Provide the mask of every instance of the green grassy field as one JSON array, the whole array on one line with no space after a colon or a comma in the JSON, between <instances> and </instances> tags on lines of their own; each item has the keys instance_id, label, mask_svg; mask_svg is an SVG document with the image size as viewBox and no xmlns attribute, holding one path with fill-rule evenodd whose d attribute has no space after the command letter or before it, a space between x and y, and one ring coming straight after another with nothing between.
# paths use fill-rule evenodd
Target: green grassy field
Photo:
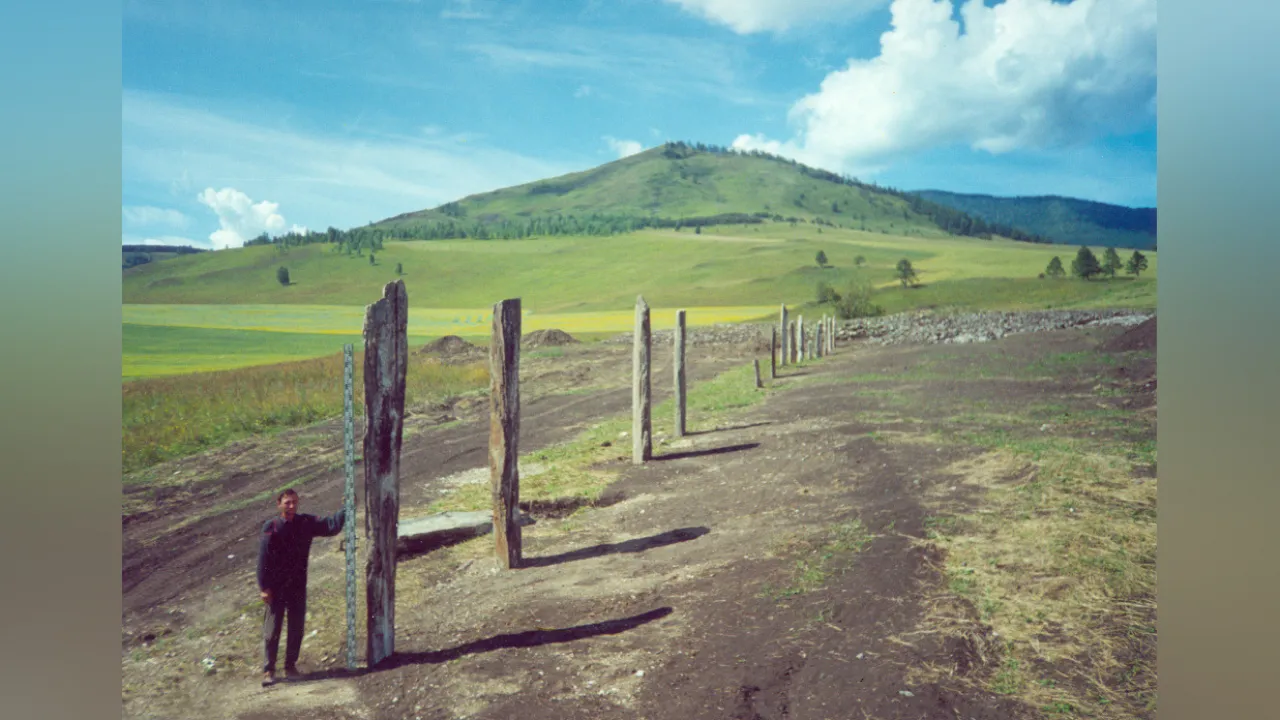
<instances>
[{"instance_id":1,"label":"green grassy field","mask_svg":"<svg viewBox=\"0 0 1280 720\"><path fill-rule=\"evenodd\" d=\"M877 233L773 224L713 228L697 236L689 231L645 231L614 237L561 237L503 241L434 241L390 242L377 256L378 265L370 266L365 258L340 256L321 245L304 246L282 253L270 247L255 247L182 257L129 270L123 275L124 304L214 304L364 306L381 296L381 286L395 278L395 263L403 263L411 309L486 308L507 297L521 297L525 308L535 314L608 311L629 308L640 293L655 307L729 307L803 303L813 299L815 283L823 279L839 285L854 268L855 257L865 257L864 271L878 287L895 286L894 265L904 257L911 260L923 285L936 286L961 279L1035 279L1055 254L1069 267L1075 248L979 239L902 237ZM1083 302L1093 293L1105 302L1108 291L1095 281L1076 293ZM275 280L275 268L288 266L294 285L282 286ZM1157 259L1153 252L1141 284L1157 276ZM813 259L821 249L833 267L821 270ZM1153 282L1146 286L1153 304L1155 295Z\"/></svg>"},{"instance_id":2,"label":"green grassy field","mask_svg":"<svg viewBox=\"0 0 1280 720\"><path fill-rule=\"evenodd\" d=\"M281 252L266 246L184 256L124 272L124 376L130 378L245 367L314 357L338 351L344 342L359 342L365 305L379 297L397 262L403 263L411 307L409 334L418 343L451 333L481 344L488 338L491 304L508 297L523 298L525 332L553 327L583 337L629 331L636 294L643 294L654 310L654 326L671 325L675 308L688 308L691 326L771 317L779 302L798 307L815 302L817 283L824 281L839 289L860 272L877 287L875 301L891 313L914 308L1003 309L1155 307L1157 258L1153 252L1145 275L1093 281L1037 279L1055 254L1069 267L1075 249L998 240L907 237L860 231L769 223L715 228L700 233L655 230L614 237L561 237L503 241L421 241L388 243L374 267L364 258L339 256L320 244ZM894 265L904 257L913 261L921 286L905 290L894 277ZM284 288L275 279L275 267L288 265L295 284ZM814 260L820 249L830 264L821 269Z\"/></svg>"},{"instance_id":3,"label":"green grassy field","mask_svg":"<svg viewBox=\"0 0 1280 720\"><path fill-rule=\"evenodd\" d=\"M129 305L124 308L122 375L126 379L223 370L280 363L334 354L347 342L362 348L363 308L348 306ZM444 335L457 335L477 345L488 345L491 317L487 308L466 310L411 308L408 334L411 345L421 345ZM521 325L525 333L556 327L585 341L632 330L634 309L603 312L537 314L526 312ZM689 326L750 320L773 312L773 307L701 308L687 308ZM654 328L674 327L675 309L654 308L650 317Z\"/></svg>"}]
</instances>

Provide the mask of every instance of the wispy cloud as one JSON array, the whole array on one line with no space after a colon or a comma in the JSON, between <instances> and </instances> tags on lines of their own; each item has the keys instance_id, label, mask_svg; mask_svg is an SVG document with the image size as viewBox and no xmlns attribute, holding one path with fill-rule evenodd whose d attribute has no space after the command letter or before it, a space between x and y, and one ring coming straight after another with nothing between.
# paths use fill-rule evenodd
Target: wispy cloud
<instances>
[{"instance_id":1,"label":"wispy cloud","mask_svg":"<svg viewBox=\"0 0 1280 720\"><path fill-rule=\"evenodd\" d=\"M749 63L745 48L702 38L638 32L622 32L566 26L547 26L528 37L491 36L462 43L460 49L480 57L501 71L536 73L561 72L579 80L586 76L595 76L600 81L591 83L592 93L599 87L622 88L632 94L676 96L682 99L709 96L738 105L785 105L786 100L766 94L752 87L741 68Z\"/></svg>"},{"instance_id":2,"label":"wispy cloud","mask_svg":"<svg viewBox=\"0 0 1280 720\"><path fill-rule=\"evenodd\" d=\"M764 149L813 164L858 173L916 151L959 144L995 154L1022 149L1052 148L1095 139L1107 133L1137 130L1154 119L1149 101L1155 94L1156 0L1077 0L1069 5L1046 0L1017 0L990 7L971 0L962 6L963 35L949 0L893 0L893 29L882 36L880 56L866 60L850 60L845 68L827 75L818 91L796 102L789 115L798 132L790 141L776 141L760 135L742 135L734 142L735 147Z\"/></svg>"},{"instance_id":3,"label":"wispy cloud","mask_svg":"<svg viewBox=\"0 0 1280 720\"><path fill-rule=\"evenodd\" d=\"M122 206L122 220L125 225L135 227L161 227L182 228L188 225L189 219L186 215L177 210L148 206Z\"/></svg>"},{"instance_id":4,"label":"wispy cloud","mask_svg":"<svg viewBox=\"0 0 1280 720\"><path fill-rule=\"evenodd\" d=\"M888 0L665 0L708 20L725 26L742 35L765 31L783 32L795 28L852 19L888 4Z\"/></svg>"},{"instance_id":5,"label":"wispy cloud","mask_svg":"<svg viewBox=\"0 0 1280 720\"><path fill-rule=\"evenodd\" d=\"M151 193L179 184L186 187L233 187L251 197L267 197L289 209L289 216L310 227L348 227L439 204L476 192L523 183L580 169L500 150L458 137L430 138L421 134L411 137L364 134L356 138L285 130L201 108L189 100L125 90L122 100L123 139L122 156L127 193L131 185Z\"/></svg>"},{"instance_id":6,"label":"wispy cloud","mask_svg":"<svg viewBox=\"0 0 1280 720\"><path fill-rule=\"evenodd\" d=\"M440 12L440 17L445 19L464 20L481 20L490 18L492 14L475 8L473 0L451 0L445 8Z\"/></svg>"},{"instance_id":7,"label":"wispy cloud","mask_svg":"<svg viewBox=\"0 0 1280 720\"><path fill-rule=\"evenodd\" d=\"M588 85L581 85L575 90L574 95L575 98L583 98L589 96L593 93L593 89Z\"/></svg>"}]
</instances>

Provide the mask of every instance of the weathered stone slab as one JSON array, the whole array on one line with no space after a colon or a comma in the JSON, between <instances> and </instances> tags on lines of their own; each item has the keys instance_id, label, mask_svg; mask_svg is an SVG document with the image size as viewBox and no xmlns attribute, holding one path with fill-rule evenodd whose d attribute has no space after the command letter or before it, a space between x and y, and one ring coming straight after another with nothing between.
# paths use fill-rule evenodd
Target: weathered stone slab
<instances>
[{"instance_id":1,"label":"weathered stone slab","mask_svg":"<svg viewBox=\"0 0 1280 720\"><path fill-rule=\"evenodd\" d=\"M453 511L417 518L401 522L398 529L397 552L401 554L420 551L488 534L493 531L493 512L483 510L466 512ZM527 526L536 523L532 517L517 510L515 514L516 525Z\"/></svg>"}]
</instances>

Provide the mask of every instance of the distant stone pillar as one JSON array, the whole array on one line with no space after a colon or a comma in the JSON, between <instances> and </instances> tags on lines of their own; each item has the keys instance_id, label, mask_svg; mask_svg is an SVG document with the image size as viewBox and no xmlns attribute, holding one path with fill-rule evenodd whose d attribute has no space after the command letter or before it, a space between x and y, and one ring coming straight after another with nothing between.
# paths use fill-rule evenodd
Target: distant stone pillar
<instances>
[{"instance_id":1,"label":"distant stone pillar","mask_svg":"<svg viewBox=\"0 0 1280 720\"><path fill-rule=\"evenodd\" d=\"M770 362L770 375L771 379L777 379L777 373L778 338L778 328L773 326L771 334L770 353L771 353Z\"/></svg>"},{"instance_id":2,"label":"distant stone pillar","mask_svg":"<svg viewBox=\"0 0 1280 720\"><path fill-rule=\"evenodd\" d=\"M799 341L799 348L798 346L800 360L803 361L807 359L806 351L807 347L806 336L803 320L803 316L799 315L797 318L797 333Z\"/></svg>"},{"instance_id":3,"label":"distant stone pillar","mask_svg":"<svg viewBox=\"0 0 1280 720\"><path fill-rule=\"evenodd\" d=\"M788 348L788 358L790 363L794 364L798 361L797 354L796 329L796 324L793 320L788 327L788 339L787 344Z\"/></svg>"},{"instance_id":4,"label":"distant stone pillar","mask_svg":"<svg viewBox=\"0 0 1280 720\"><path fill-rule=\"evenodd\" d=\"M825 318L817 325L815 346L818 359L825 356L824 342L824 326L826 322Z\"/></svg>"},{"instance_id":5,"label":"distant stone pillar","mask_svg":"<svg viewBox=\"0 0 1280 720\"><path fill-rule=\"evenodd\" d=\"M780 326L779 331L781 335L781 346L780 361L783 366L787 365L789 361L789 354L788 333L789 331L788 312L786 307L783 303L780 313Z\"/></svg>"}]
</instances>

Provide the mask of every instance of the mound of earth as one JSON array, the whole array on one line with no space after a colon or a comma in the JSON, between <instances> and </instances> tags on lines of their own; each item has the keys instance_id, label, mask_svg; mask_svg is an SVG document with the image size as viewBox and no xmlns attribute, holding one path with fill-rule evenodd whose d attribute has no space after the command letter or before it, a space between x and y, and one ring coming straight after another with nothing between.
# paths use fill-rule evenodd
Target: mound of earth
<instances>
[{"instance_id":1,"label":"mound of earth","mask_svg":"<svg viewBox=\"0 0 1280 720\"><path fill-rule=\"evenodd\" d=\"M1156 347L1157 321L1155 316L1133 327L1121 334L1113 338L1103 345L1102 349L1107 352L1153 351Z\"/></svg>"},{"instance_id":2,"label":"mound of earth","mask_svg":"<svg viewBox=\"0 0 1280 720\"><path fill-rule=\"evenodd\" d=\"M562 346L580 342L564 331L555 328L539 330L524 335L523 344L528 348Z\"/></svg>"},{"instance_id":3,"label":"mound of earth","mask_svg":"<svg viewBox=\"0 0 1280 720\"><path fill-rule=\"evenodd\" d=\"M474 345L455 335L446 335L420 348L418 352L422 354L429 354L445 357L474 354L481 349Z\"/></svg>"}]
</instances>

